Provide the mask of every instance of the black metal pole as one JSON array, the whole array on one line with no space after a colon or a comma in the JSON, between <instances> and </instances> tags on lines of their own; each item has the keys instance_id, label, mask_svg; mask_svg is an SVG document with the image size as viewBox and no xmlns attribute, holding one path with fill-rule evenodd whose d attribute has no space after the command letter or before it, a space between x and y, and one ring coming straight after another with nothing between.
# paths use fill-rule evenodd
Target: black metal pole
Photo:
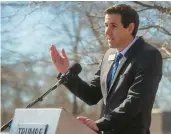
<instances>
[{"instance_id":1,"label":"black metal pole","mask_svg":"<svg viewBox=\"0 0 171 134\"><path fill-rule=\"evenodd\" d=\"M49 93L55 89L61 84L64 82L64 79L61 78L53 87L48 90L43 94L35 100L26 106L26 108L29 108L36 104L37 102L42 101L44 97L48 95ZM1 128L1 133L3 131L9 127L10 127L12 122L13 118L11 120L4 124Z\"/></svg>"}]
</instances>

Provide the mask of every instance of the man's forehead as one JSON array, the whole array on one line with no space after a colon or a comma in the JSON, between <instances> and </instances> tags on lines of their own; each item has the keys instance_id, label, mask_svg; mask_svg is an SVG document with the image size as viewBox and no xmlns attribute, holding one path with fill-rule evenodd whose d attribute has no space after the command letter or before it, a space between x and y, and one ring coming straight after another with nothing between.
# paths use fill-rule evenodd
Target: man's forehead
<instances>
[{"instance_id":1,"label":"man's forehead","mask_svg":"<svg viewBox=\"0 0 171 134\"><path fill-rule=\"evenodd\" d=\"M120 22L121 20L121 15L119 14L106 14L105 17L105 22L108 21L116 22Z\"/></svg>"}]
</instances>

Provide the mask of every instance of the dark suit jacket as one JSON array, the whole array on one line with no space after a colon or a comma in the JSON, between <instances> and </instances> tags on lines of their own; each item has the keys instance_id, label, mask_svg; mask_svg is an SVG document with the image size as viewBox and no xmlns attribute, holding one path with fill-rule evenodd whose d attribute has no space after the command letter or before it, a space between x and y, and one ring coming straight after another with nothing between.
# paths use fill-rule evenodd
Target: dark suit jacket
<instances>
[{"instance_id":1,"label":"dark suit jacket","mask_svg":"<svg viewBox=\"0 0 171 134\"><path fill-rule=\"evenodd\" d=\"M68 81L64 85L73 93L85 102L90 105L96 104L103 98L104 103L101 114L101 117L96 123L100 130L100 131L104 131L104 134L148 134L151 121L151 112L160 80L162 75L162 57L159 51L155 48L147 43L140 37L130 48L122 58L114 78L112 86L107 90L107 75L113 63L113 60L108 61L109 55L114 54L114 49L110 48L105 54L100 65L98 70L95 74L94 78L89 84L84 81L78 76L71 76Z\"/></svg>"}]
</instances>

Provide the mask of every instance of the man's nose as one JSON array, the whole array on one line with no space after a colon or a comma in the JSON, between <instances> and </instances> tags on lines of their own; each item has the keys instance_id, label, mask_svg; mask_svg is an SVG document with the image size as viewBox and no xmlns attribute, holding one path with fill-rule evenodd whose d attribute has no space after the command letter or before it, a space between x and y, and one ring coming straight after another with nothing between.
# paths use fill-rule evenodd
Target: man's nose
<instances>
[{"instance_id":1,"label":"man's nose","mask_svg":"<svg viewBox=\"0 0 171 134\"><path fill-rule=\"evenodd\" d=\"M111 28L107 27L109 28L106 28L106 35L110 35L111 33Z\"/></svg>"}]
</instances>

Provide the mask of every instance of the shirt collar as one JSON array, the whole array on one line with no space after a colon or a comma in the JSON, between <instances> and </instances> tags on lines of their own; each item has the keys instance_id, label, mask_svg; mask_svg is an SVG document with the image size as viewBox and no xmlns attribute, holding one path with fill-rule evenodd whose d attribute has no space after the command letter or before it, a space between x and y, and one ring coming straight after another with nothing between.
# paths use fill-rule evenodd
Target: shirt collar
<instances>
[{"instance_id":1,"label":"shirt collar","mask_svg":"<svg viewBox=\"0 0 171 134\"><path fill-rule=\"evenodd\" d=\"M120 52L124 57L125 54L128 50L135 42L138 38L137 35L132 42L125 48Z\"/></svg>"}]
</instances>

